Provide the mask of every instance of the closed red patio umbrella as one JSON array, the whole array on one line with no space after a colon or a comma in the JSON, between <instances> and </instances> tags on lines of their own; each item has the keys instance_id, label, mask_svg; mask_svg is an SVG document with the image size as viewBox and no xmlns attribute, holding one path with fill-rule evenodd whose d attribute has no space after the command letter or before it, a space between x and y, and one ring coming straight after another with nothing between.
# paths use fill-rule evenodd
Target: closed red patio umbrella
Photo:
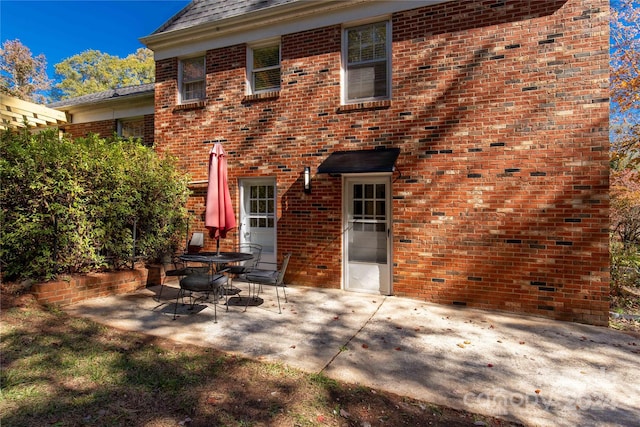
<instances>
[{"instance_id":1,"label":"closed red patio umbrella","mask_svg":"<svg viewBox=\"0 0 640 427\"><path fill-rule=\"evenodd\" d=\"M236 227L236 222L227 181L227 162L226 155L221 144L215 143L210 152L208 184L205 215L205 226L209 231L210 236L215 238L217 242L217 251L219 254L219 239L226 237L228 231Z\"/></svg>"}]
</instances>

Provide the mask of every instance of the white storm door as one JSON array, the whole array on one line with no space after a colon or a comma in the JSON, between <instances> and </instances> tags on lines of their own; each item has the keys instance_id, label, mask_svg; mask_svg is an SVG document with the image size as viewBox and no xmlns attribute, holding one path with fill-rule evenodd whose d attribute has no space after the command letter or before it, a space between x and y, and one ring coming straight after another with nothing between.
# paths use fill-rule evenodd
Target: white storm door
<instances>
[{"instance_id":1,"label":"white storm door","mask_svg":"<svg viewBox=\"0 0 640 427\"><path fill-rule=\"evenodd\" d=\"M262 245L260 261L272 264L261 264L259 268L275 269L276 258L276 238L277 234L276 227L276 190L275 179L268 178L264 179L246 179L240 180L240 195L241 199L240 220L240 243L250 243Z\"/></svg>"},{"instance_id":2,"label":"white storm door","mask_svg":"<svg viewBox=\"0 0 640 427\"><path fill-rule=\"evenodd\" d=\"M389 176L381 176L369 177L354 176L345 178L344 224L346 232L344 240L344 288L351 291L382 294L387 295L391 294L391 241L390 237L391 229L391 184Z\"/></svg>"}]
</instances>

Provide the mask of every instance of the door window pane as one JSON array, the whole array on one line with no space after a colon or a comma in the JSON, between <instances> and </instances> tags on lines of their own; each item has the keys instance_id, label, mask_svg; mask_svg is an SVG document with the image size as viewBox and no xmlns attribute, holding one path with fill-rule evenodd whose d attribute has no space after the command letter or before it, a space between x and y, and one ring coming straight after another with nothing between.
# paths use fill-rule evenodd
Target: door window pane
<instances>
[{"instance_id":1,"label":"door window pane","mask_svg":"<svg viewBox=\"0 0 640 427\"><path fill-rule=\"evenodd\" d=\"M354 185L354 199L361 199L363 196L362 186L360 185Z\"/></svg>"},{"instance_id":2,"label":"door window pane","mask_svg":"<svg viewBox=\"0 0 640 427\"><path fill-rule=\"evenodd\" d=\"M355 200L353 201L354 209L354 217L357 218L361 218L363 214L362 203L362 201L360 200Z\"/></svg>"},{"instance_id":3,"label":"door window pane","mask_svg":"<svg viewBox=\"0 0 640 427\"><path fill-rule=\"evenodd\" d=\"M387 239L386 194L386 184L352 184L353 194L351 220L349 226L349 252L348 256L350 261L361 262L387 263Z\"/></svg>"},{"instance_id":4,"label":"door window pane","mask_svg":"<svg viewBox=\"0 0 640 427\"><path fill-rule=\"evenodd\" d=\"M374 212L373 208L374 206L374 202L369 200L365 201L365 210L364 214L365 218L373 218L374 216Z\"/></svg>"}]
</instances>

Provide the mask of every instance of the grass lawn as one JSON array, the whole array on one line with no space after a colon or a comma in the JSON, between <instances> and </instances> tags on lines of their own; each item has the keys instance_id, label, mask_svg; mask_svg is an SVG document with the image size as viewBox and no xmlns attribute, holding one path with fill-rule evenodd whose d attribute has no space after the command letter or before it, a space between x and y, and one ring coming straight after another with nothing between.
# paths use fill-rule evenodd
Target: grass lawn
<instances>
[{"instance_id":1,"label":"grass lawn","mask_svg":"<svg viewBox=\"0 0 640 427\"><path fill-rule=\"evenodd\" d=\"M481 416L366 388L337 382L321 374L308 374L282 365L241 358L211 349L194 347L137 333L123 332L83 319L70 317L58 309L39 305L29 294L15 295L3 284L0 319L2 323L0 341L1 366L0 425L9 426L239 426L490 426L512 425L502 420Z\"/></svg>"}]
</instances>

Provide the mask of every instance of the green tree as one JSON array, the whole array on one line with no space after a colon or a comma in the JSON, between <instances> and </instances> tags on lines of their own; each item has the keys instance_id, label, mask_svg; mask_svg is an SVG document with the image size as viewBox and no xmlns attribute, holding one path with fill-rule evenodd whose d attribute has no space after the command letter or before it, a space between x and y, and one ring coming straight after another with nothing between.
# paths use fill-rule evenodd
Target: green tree
<instances>
[{"instance_id":1,"label":"green tree","mask_svg":"<svg viewBox=\"0 0 640 427\"><path fill-rule=\"evenodd\" d=\"M89 50L66 59L55 65L56 78L60 82L54 86L61 99L71 98L117 88L155 82L155 64L152 51L145 48L139 48L136 52L122 58L95 50Z\"/></svg>"},{"instance_id":2,"label":"green tree","mask_svg":"<svg viewBox=\"0 0 640 427\"><path fill-rule=\"evenodd\" d=\"M611 95L614 102L613 106L615 110L628 111L640 107L640 10L637 5L637 0L619 0L612 3L610 40L611 38Z\"/></svg>"},{"instance_id":3,"label":"green tree","mask_svg":"<svg viewBox=\"0 0 640 427\"><path fill-rule=\"evenodd\" d=\"M51 87L51 81L46 74L47 62L45 56L41 54L34 57L30 49L21 43L17 38L16 40L8 40L4 42L0 51L0 92L23 100L38 103L46 103L48 98L43 92L48 91Z\"/></svg>"}]
</instances>

